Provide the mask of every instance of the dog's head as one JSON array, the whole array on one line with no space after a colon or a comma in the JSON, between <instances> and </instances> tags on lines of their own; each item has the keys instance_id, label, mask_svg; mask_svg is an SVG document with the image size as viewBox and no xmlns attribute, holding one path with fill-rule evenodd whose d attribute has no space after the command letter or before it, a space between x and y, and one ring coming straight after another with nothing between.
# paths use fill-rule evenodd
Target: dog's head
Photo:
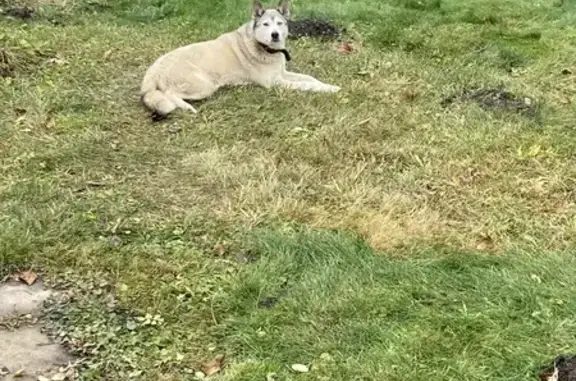
<instances>
[{"instance_id":1,"label":"dog's head","mask_svg":"<svg viewBox=\"0 0 576 381\"><path fill-rule=\"evenodd\" d=\"M284 49L287 38L289 33L287 20L290 14L290 9L289 0L281 0L277 7L273 8L266 8L257 0L253 4L253 33L254 37L258 42L267 46L273 49Z\"/></svg>"}]
</instances>

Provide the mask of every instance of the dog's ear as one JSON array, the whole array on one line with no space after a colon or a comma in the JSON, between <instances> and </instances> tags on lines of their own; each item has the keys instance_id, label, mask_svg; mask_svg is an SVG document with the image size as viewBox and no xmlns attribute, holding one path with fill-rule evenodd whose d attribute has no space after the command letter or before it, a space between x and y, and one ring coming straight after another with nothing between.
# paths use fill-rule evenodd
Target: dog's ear
<instances>
[{"instance_id":1,"label":"dog's ear","mask_svg":"<svg viewBox=\"0 0 576 381\"><path fill-rule=\"evenodd\" d=\"M253 18L258 18L262 16L264 14L265 10L265 9L260 1L256 0L253 3L252 10L252 14Z\"/></svg>"},{"instance_id":2,"label":"dog's ear","mask_svg":"<svg viewBox=\"0 0 576 381\"><path fill-rule=\"evenodd\" d=\"M290 16L290 1L288 0L280 0L277 9L285 18L289 18Z\"/></svg>"}]
</instances>

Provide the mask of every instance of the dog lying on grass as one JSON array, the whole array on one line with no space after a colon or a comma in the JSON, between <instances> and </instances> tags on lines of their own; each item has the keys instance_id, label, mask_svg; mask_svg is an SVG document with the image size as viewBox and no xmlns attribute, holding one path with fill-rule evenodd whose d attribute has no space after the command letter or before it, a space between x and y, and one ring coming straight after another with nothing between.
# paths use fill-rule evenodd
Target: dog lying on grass
<instances>
[{"instance_id":1,"label":"dog lying on grass","mask_svg":"<svg viewBox=\"0 0 576 381\"><path fill-rule=\"evenodd\" d=\"M268 88L276 86L304 91L335 93L341 88L324 83L311 76L287 71L285 66L290 57L285 45L289 33L287 20L290 12L289 0L282 0L276 8L264 8L258 0L253 3L252 19L234 31L224 34L213 40L196 43L179 48L164 55L157 59L145 74L141 88L141 99L145 106L152 111L155 119L162 119L177 108L197 112L187 101L198 101L210 96L222 86L234 86L252 83Z\"/></svg>"}]
</instances>

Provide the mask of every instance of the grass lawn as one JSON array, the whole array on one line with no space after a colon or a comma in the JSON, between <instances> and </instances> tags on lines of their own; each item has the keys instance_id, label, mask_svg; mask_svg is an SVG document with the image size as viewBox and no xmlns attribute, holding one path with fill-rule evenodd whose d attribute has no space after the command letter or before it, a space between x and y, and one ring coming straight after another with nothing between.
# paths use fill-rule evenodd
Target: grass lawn
<instances>
[{"instance_id":1,"label":"grass lawn","mask_svg":"<svg viewBox=\"0 0 576 381\"><path fill-rule=\"evenodd\" d=\"M82 373L83 380L188 380L212 357L226 353L224 372L211 378L226 380L411 381L536 380L536 369L560 352L576 351L576 181L576 3L571 0L421 0L293 1L293 17L327 17L347 28L345 39L353 41L352 54L341 54L338 41L292 40L290 68L344 89L334 96L250 87L223 90L197 106L198 116L179 112L163 123L153 123L139 103L139 88L145 69L162 53L188 43L216 37L246 22L250 4L245 0L21 0L38 11L31 21L0 17L0 277L21 268L43 269L49 279L73 291L76 297L49 309L52 325L91 356ZM441 100L467 88L501 86L538 104L538 117L482 108L472 102L456 102L444 108ZM311 372L298 374L291 370L291 364L311 365ZM0 9L14 2L0 0Z\"/></svg>"}]
</instances>

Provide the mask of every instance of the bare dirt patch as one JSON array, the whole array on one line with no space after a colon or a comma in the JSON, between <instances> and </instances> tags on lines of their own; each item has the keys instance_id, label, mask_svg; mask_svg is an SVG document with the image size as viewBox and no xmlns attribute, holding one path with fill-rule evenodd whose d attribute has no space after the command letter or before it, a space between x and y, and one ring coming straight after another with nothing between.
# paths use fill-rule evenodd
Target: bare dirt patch
<instances>
[{"instance_id":1,"label":"bare dirt patch","mask_svg":"<svg viewBox=\"0 0 576 381\"><path fill-rule=\"evenodd\" d=\"M39 380L48 379L64 381L74 376L71 372L66 373L69 369L69 365L72 359L62 347L50 339L42 330L38 320L43 303L55 293L47 289L39 282L29 285L13 280L0 286L0 370L1 368L0 379L7 381L12 380Z\"/></svg>"},{"instance_id":2,"label":"bare dirt patch","mask_svg":"<svg viewBox=\"0 0 576 381\"><path fill-rule=\"evenodd\" d=\"M483 110L499 110L519 113L531 117L536 117L537 113L537 104L531 97L520 95L516 95L509 91L502 88L476 88L465 90L458 94L454 94L446 98L442 102L442 106L446 107L458 101L465 102L476 102Z\"/></svg>"},{"instance_id":3,"label":"bare dirt patch","mask_svg":"<svg viewBox=\"0 0 576 381\"><path fill-rule=\"evenodd\" d=\"M338 26L326 20L310 19L301 19L297 20L289 20L290 36L292 38L312 37L335 38L339 37L341 32Z\"/></svg>"},{"instance_id":4,"label":"bare dirt patch","mask_svg":"<svg viewBox=\"0 0 576 381\"><path fill-rule=\"evenodd\" d=\"M35 14L35 12L34 8L28 6L24 6L16 5L18 6L13 6L9 7L1 12L2 14L6 16L25 20L33 18Z\"/></svg>"},{"instance_id":5,"label":"bare dirt patch","mask_svg":"<svg viewBox=\"0 0 576 381\"><path fill-rule=\"evenodd\" d=\"M30 286L14 281L12 281L1 286L0 287L0 318L15 314L37 314L43 303L46 300L52 295L52 291L45 289L41 284L35 284Z\"/></svg>"}]
</instances>

